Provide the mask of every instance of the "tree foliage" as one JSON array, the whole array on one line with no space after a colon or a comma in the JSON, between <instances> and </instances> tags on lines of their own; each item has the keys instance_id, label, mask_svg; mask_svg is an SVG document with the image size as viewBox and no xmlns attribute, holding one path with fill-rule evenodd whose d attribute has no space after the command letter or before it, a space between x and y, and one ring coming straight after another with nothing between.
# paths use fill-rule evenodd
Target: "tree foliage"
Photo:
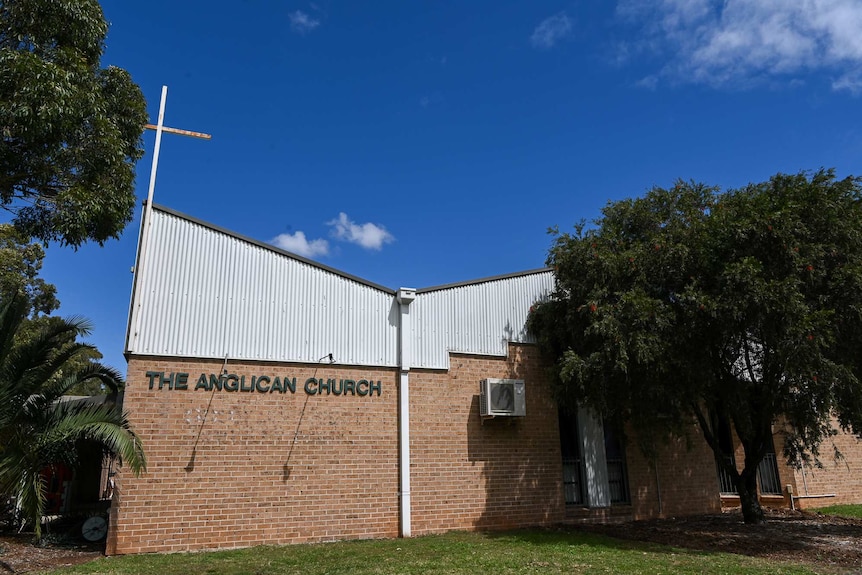
<instances>
[{"instance_id":1,"label":"tree foliage","mask_svg":"<svg viewBox=\"0 0 862 575\"><path fill-rule=\"evenodd\" d=\"M36 317L40 314L49 314L59 307L55 286L46 282L39 276L45 255L43 246L36 242L32 242L19 231L9 224L0 224L0 298L5 301L16 295L24 299L26 306L25 314L29 317Z\"/></svg>"},{"instance_id":2,"label":"tree foliage","mask_svg":"<svg viewBox=\"0 0 862 575\"><path fill-rule=\"evenodd\" d=\"M45 254L42 244L30 241L10 224L0 224L0 301L6 301L17 296L23 303L26 317L16 333L17 343L24 343L35 337L53 323L62 323L63 319L48 315L59 307L60 303L56 297L56 289L54 285L46 282L39 276ZM100 360L103 356L96 348L81 351L74 360L70 360L55 377L62 378L65 372L83 369L91 362ZM95 395L109 392L96 379L81 382L69 392L78 395ZM74 342L77 334L69 333L64 344Z\"/></svg>"},{"instance_id":3,"label":"tree foliage","mask_svg":"<svg viewBox=\"0 0 862 575\"><path fill-rule=\"evenodd\" d=\"M862 384L859 379L862 338L862 189L859 178L836 180L832 170L776 176L765 182L722 193L706 185L680 181L671 189L654 188L641 198L610 203L592 228L581 223L572 234L557 233L548 258L558 282L553 298L533 311L528 325L551 360L561 402L588 405L606 416L631 423L648 454L660 436L684 432L693 419L737 486L746 522L759 522L763 516L756 497L757 466L771 447L774 425L785 435L785 455L793 465L816 459L820 444L835 432L832 416L846 432L862 433ZM746 455L742 472L727 463L714 427L720 417L732 423Z\"/></svg>"},{"instance_id":4,"label":"tree foliage","mask_svg":"<svg viewBox=\"0 0 862 575\"><path fill-rule=\"evenodd\" d=\"M61 397L82 381L97 380L115 392L123 385L122 377L115 370L87 361L82 369L57 377L71 361L92 349L88 345L75 342L76 337L88 333L89 325L79 318L48 323L35 337L18 344L16 336L24 317L25 303L18 297L3 301L0 307L0 493L16 496L26 518L33 523L38 539L41 533L41 519L45 505L45 481L43 470L59 463L75 466L78 460L79 448L86 443L99 445L108 452L119 455L134 473L142 471L146 464L141 443L130 427L126 416L113 400L99 404L60 401Z\"/></svg>"},{"instance_id":5,"label":"tree foliage","mask_svg":"<svg viewBox=\"0 0 862 575\"><path fill-rule=\"evenodd\" d=\"M0 189L0 206L13 213L15 226L28 236L78 246L89 239L101 243L117 236L131 219L134 202L134 164L143 154L141 135L147 118L144 97L127 72L117 67L99 67L108 25L97 0L4 0L0 5Z\"/></svg>"}]
</instances>

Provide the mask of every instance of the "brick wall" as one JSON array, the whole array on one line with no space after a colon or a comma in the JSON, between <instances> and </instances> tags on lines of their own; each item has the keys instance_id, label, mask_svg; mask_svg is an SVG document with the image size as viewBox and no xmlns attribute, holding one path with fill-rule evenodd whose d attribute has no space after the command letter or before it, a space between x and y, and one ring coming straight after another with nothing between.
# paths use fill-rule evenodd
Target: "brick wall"
<instances>
[{"instance_id":1,"label":"brick wall","mask_svg":"<svg viewBox=\"0 0 862 575\"><path fill-rule=\"evenodd\" d=\"M129 364L125 402L133 427L143 440L149 469L141 478L122 471L118 476L107 547L108 554L181 551L355 538L393 537L399 534L398 435L398 375L395 369L324 365L271 364L262 362L228 363L227 372L246 379L233 381L238 391L197 389L201 373L207 386L223 371L220 361L133 356ZM534 345L510 345L508 358L451 354L449 370L411 370L410 375L412 534L419 535L458 529L498 529L576 521L667 516L719 511L721 502L713 455L693 423L688 439L673 439L660 448L658 463L653 465L642 456L630 431L626 453L631 503L603 510L565 509L557 411ZM809 494L839 493L840 498L802 501L803 506L858 501L862 486L862 451L856 438L840 434L833 441L848 457L836 465L829 457L831 442L823 447L823 470L806 470ZM479 381L485 378L525 379L527 417L482 420L479 415ZM309 378L334 379L329 395L305 393L304 384ZM781 465L782 484L793 483L797 494L804 494L802 477ZM353 394L335 393L335 380L353 379ZM273 389L275 376L295 382L296 391ZM380 381L381 394L367 394L371 386L360 387L358 380ZM183 382L177 373L189 374Z\"/></svg>"},{"instance_id":2,"label":"brick wall","mask_svg":"<svg viewBox=\"0 0 862 575\"><path fill-rule=\"evenodd\" d=\"M562 472L557 407L547 386L536 346L509 344L509 358L450 354L450 371L411 370L411 491L414 535L457 529L495 529L588 520L610 520L714 512L721 509L713 454L701 436L696 424L692 422L689 438L671 440L659 450L659 463L652 467L636 447L631 430L626 455L632 505L616 505L609 509L566 508L562 486ZM490 377L524 379L526 383L527 417L481 420L478 414L479 380ZM657 486L661 488L661 505Z\"/></svg>"},{"instance_id":3,"label":"brick wall","mask_svg":"<svg viewBox=\"0 0 862 575\"><path fill-rule=\"evenodd\" d=\"M246 377L245 388L251 386L251 376L269 376L255 391L194 390L200 374L220 374L223 362L134 356L129 363L124 405L134 428L143 440L149 470L138 479L123 470L118 476L107 547L108 554L242 547L256 544L319 541L343 538L390 537L398 535L397 377L394 370L359 367L228 363L228 373ZM381 381L381 395L307 395L302 386L309 377ZM188 373L187 389L159 390L157 377L152 390L146 372ZM274 377L296 379L296 392L261 392L272 387Z\"/></svg>"},{"instance_id":4,"label":"brick wall","mask_svg":"<svg viewBox=\"0 0 862 575\"><path fill-rule=\"evenodd\" d=\"M450 354L450 371L411 370L410 375L411 397L411 480L413 533L418 535L457 529L497 529L521 526L559 523L564 517L560 447L556 406L552 400L534 346L509 345L509 358ZM479 410L479 382L486 378L525 379L527 417L499 418L482 422Z\"/></svg>"},{"instance_id":5,"label":"brick wall","mask_svg":"<svg viewBox=\"0 0 862 575\"><path fill-rule=\"evenodd\" d=\"M790 495L787 491L788 485L792 490L795 508L808 509L838 504L857 504L862 502L862 441L850 434L839 432L820 446L820 459L822 467L808 466L802 469L796 469L787 464L784 454L784 436L781 422L775 425L773 437L779 481L782 491L782 495L758 495L762 505L775 508L790 508ZM737 468L740 472L744 465L744 449L735 432L732 436L735 448L734 454ZM739 497L732 495L722 496L722 504L728 507L738 507ZM837 447L843 457L835 460L834 453ZM832 424L835 429L839 429L837 421L833 419Z\"/></svg>"},{"instance_id":6,"label":"brick wall","mask_svg":"<svg viewBox=\"0 0 862 575\"><path fill-rule=\"evenodd\" d=\"M795 482L794 494L798 496L807 496L795 501L798 507L805 509L841 504L857 504L862 502L862 442L851 434L840 432L837 434L821 443L819 459L823 468L807 467L800 470L787 469L793 475ZM835 449L841 453L842 457L835 459ZM840 430L837 421L833 420L833 427ZM834 493L835 497L825 497Z\"/></svg>"},{"instance_id":7,"label":"brick wall","mask_svg":"<svg viewBox=\"0 0 862 575\"><path fill-rule=\"evenodd\" d=\"M661 516L666 517L719 511L721 506L718 481L713 453L703 438L696 423L692 423L688 430L688 438L670 438L667 443L659 447L657 463L651 464L637 448L634 434L630 432L627 456L633 518L638 519Z\"/></svg>"}]
</instances>

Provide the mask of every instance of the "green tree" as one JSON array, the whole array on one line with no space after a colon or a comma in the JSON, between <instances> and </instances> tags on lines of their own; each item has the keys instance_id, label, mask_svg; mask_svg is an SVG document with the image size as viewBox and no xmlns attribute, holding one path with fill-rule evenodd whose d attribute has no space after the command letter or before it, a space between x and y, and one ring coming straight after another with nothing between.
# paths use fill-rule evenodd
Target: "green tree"
<instances>
[{"instance_id":1,"label":"green tree","mask_svg":"<svg viewBox=\"0 0 862 575\"><path fill-rule=\"evenodd\" d=\"M39 275L45 255L42 245L37 242L31 242L26 236L9 224L0 224L0 301L6 301L14 297L20 297L25 303L25 313L27 317L22 323L16 336L19 343L29 340L52 323L62 323L63 319L47 315L58 308L60 304L56 297L55 285L45 282ZM54 377L61 378L65 372L82 370L89 362L101 360L102 356L98 350L92 348L79 353L74 360L67 363L62 371ZM69 392L76 395L94 395L109 392L95 379L82 382ZM75 339L75 334L69 334L65 343L72 343Z\"/></svg>"},{"instance_id":2,"label":"green tree","mask_svg":"<svg viewBox=\"0 0 862 575\"><path fill-rule=\"evenodd\" d=\"M25 316L26 303L18 297L4 301L0 307L0 492L5 495L15 495L27 519L33 523L37 539L41 537L41 520L45 504L45 482L42 473L45 468L61 463L73 466L77 463L80 445L87 443L100 445L105 451L119 455L132 472L138 473L145 469L146 463L141 443L132 430L126 416L114 401L98 405L59 400L67 391L82 381L96 380L116 391L124 384L118 371L88 361L83 369L57 378L57 374L72 360L91 349L88 345L74 342L75 337L87 334L90 328L84 320L72 319L49 323L34 337L22 343L16 343L16 336Z\"/></svg>"},{"instance_id":3,"label":"green tree","mask_svg":"<svg viewBox=\"0 0 862 575\"><path fill-rule=\"evenodd\" d=\"M844 431L862 433L862 385L859 380L862 339L862 189L859 178L836 180L832 170L812 174L776 175L768 181L724 193L701 184L679 182L671 189L654 188L642 198L609 203L593 228L580 224L572 234L556 234L548 259L556 274L556 290L550 301L535 308L528 323L550 361L561 403L588 405L612 420L630 423L648 455L662 436L681 434L696 420L704 437L737 487L746 523L759 523L764 517L756 496L757 466L771 447L773 427L785 435L785 454L792 465L818 460L818 446L834 432L833 416ZM745 453L742 472L729 464L717 436L716 420L731 421Z\"/></svg>"},{"instance_id":4,"label":"green tree","mask_svg":"<svg viewBox=\"0 0 862 575\"><path fill-rule=\"evenodd\" d=\"M143 153L141 136L147 119L144 97L127 72L115 67L99 67L108 25L97 0L4 0L0 5L0 189L0 206L12 213L16 227L30 237L77 246L90 239L101 243L119 235L132 216L134 201L134 165Z\"/></svg>"},{"instance_id":5,"label":"green tree","mask_svg":"<svg viewBox=\"0 0 862 575\"><path fill-rule=\"evenodd\" d=\"M29 241L29 238L9 224L0 224L0 298L6 300L17 294L27 302L26 313L28 317L34 318L41 314L49 314L58 308L60 304L56 297L56 288L39 277L45 255L45 251L41 244Z\"/></svg>"}]
</instances>

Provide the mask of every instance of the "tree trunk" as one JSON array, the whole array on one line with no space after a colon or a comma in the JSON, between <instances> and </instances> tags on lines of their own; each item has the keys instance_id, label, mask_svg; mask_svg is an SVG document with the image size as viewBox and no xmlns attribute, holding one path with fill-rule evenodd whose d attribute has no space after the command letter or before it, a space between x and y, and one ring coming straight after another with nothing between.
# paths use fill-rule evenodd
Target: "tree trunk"
<instances>
[{"instance_id":1,"label":"tree trunk","mask_svg":"<svg viewBox=\"0 0 862 575\"><path fill-rule=\"evenodd\" d=\"M756 465L753 470L748 465L740 474L736 485L739 496L742 514L745 524L759 524L765 522L765 516L758 499Z\"/></svg>"}]
</instances>

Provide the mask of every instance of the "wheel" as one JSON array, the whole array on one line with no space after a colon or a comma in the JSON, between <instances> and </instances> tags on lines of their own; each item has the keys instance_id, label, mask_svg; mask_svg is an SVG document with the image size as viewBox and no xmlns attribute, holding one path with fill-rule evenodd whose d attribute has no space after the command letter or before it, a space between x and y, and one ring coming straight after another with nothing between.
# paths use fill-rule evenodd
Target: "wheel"
<instances>
[{"instance_id":1,"label":"wheel","mask_svg":"<svg viewBox=\"0 0 862 575\"><path fill-rule=\"evenodd\" d=\"M90 542L95 542L100 541L106 537L107 533L107 521L102 516L92 516L85 521L82 526L82 535L84 539Z\"/></svg>"}]
</instances>

